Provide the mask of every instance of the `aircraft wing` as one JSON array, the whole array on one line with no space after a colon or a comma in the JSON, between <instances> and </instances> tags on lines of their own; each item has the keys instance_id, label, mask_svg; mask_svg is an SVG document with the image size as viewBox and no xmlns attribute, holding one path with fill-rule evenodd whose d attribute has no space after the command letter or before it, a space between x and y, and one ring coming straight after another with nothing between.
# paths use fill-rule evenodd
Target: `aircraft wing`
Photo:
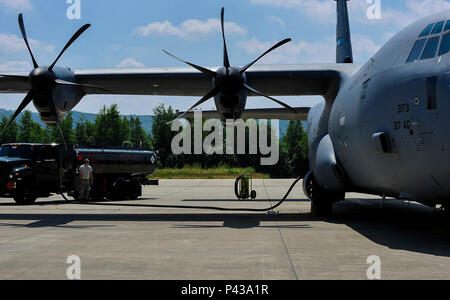
<instances>
[{"instance_id":1,"label":"aircraft wing","mask_svg":"<svg viewBox=\"0 0 450 300\"><path fill-rule=\"evenodd\" d=\"M309 107L300 107L296 108L293 108L297 111L297 115L290 110L283 108L274 108L252 109L245 109L242 115L242 119L264 119L271 120L269 119L290 120L298 120L305 121L307 120L310 109ZM220 117L218 112L214 110L210 111L201 111L203 119L219 119ZM189 112L183 116L188 119L194 119L194 112ZM177 113L177 117L183 113Z\"/></svg>"},{"instance_id":2,"label":"aircraft wing","mask_svg":"<svg viewBox=\"0 0 450 300\"><path fill-rule=\"evenodd\" d=\"M100 70L76 71L76 83L100 88L86 89L87 94L108 94L141 95L182 96L203 96L212 88L212 81L206 76L192 68L147 68L143 69L122 69ZM255 66L245 73L249 85L265 94L273 96L325 95L337 92L342 78L354 72L360 67L352 64L313 64L311 65L265 66ZM25 74L21 74L17 76L0 77L0 93L27 93L30 88L30 83L24 78ZM248 96L256 96L251 94Z\"/></svg>"},{"instance_id":3,"label":"aircraft wing","mask_svg":"<svg viewBox=\"0 0 450 300\"><path fill-rule=\"evenodd\" d=\"M0 76L0 93L22 93L26 94L30 90L31 86L28 80L23 77L23 76L27 76L23 74L21 75L14 76L8 77L4 77Z\"/></svg>"}]
</instances>

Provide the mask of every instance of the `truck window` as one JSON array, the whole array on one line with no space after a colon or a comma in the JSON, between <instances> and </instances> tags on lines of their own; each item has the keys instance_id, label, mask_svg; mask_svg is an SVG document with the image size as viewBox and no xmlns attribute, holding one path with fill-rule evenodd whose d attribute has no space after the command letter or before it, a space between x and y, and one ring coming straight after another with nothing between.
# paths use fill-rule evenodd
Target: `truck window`
<instances>
[{"instance_id":1,"label":"truck window","mask_svg":"<svg viewBox=\"0 0 450 300\"><path fill-rule=\"evenodd\" d=\"M25 146L5 146L1 148L0 155L2 157L9 157L16 158L31 159L32 157L34 148L33 147Z\"/></svg>"},{"instance_id":2,"label":"truck window","mask_svg":"<svg viewBox=\"0 0 450 300\"><path fill-rule=\"evenodd\" d=\"M41 149L40 154L40 159L43 161L55 161L58 157L58 149L55 147L45 147Z\"/></svg>"}]
</instances>

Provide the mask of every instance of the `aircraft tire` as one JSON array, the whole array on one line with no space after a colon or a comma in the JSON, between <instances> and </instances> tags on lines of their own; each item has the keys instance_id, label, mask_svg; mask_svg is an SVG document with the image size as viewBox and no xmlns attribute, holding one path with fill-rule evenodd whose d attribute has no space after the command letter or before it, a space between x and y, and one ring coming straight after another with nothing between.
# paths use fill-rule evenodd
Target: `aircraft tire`
<instances>
[{"instance_id":1,"label":"aircraft tire","mask_svg":"<svg viewBox=\"0 0 450 300\"><path fill-rule=\"evenodd\" d=\"M311 171L304 178L303 186L305 195L311 200L311 214L314 216L323 217L332 215L333 211L333 203L339 201L340 195L326 190L317 184Z\"/></svg>"}]
</instances>

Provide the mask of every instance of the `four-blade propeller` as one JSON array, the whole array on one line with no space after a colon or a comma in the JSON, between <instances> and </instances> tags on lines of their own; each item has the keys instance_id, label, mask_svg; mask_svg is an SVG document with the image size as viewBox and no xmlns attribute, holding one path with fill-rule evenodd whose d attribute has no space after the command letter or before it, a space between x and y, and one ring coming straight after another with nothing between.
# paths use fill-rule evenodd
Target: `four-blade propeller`
<instances>
[{"instance_id":1,"label":"four-blade propeller","mask_svg":"<svg viewBox=\"0 0 450 300\"><path fill-rule=\"evenodd\" d=\"M25 43L31 57L34 68L28 76L6 75L0 75L3 77L30 82L31 88L16 111L11 118L6 126L2 130L0 134L1 135L7 130L12 123L25 108L29 104L37 97L46 102L48 106L61 135L62 141L66 144L61 125L52 93L55 88L59 85L69 85L80 87L83 91L84 85L66 82L61 80L58 80L54 71L54 67L64 53L91 25L87 24L83 25L71 38L66 44L63 49L53 63L48 67L40 67L35 58L29 44L25 28L22 14L19 14L18 19L19 26Z\"/></svg>"},{"instance_id":2,"label":"four-blade propeller","mask_svg":"<svg viewBox=\"0 0 450 300\"><path fill-rule=\"evenodd\" d=\"M224 24L224 8L222 8L221 15L221 25L224 48L224 60L223 64L224 66L215 72L211 70L194 64L181 59L163 50L162 51L166 54L196 69L212 79L214 79L214 88L198 102L172 122L172 123L182 118L190 111L214 97L220 94L227 96L231 96L235 95L242 90L261 96L265 97L288 109L292 110L295 114L297 111L288 105L282 102L264 94L249 86L245 81L244 74L248 69L265 56L274 50L291 41L291 39L286 39L278 43L264 53L254 61L239 69L231 67L230 64L225 35Z\"/></svg>"}]
</instances>

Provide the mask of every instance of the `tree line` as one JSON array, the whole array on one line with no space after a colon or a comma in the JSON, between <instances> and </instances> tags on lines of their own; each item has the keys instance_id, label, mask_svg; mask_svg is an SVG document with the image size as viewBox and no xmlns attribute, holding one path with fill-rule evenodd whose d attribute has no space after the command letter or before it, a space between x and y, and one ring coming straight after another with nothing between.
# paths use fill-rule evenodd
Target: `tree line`
<instances>
[{"instance_id":1,"label":"tree line","mask_svg":"<svg viewBox=\"0 0 450 300\"><path fill-rule=\"evenodd\" d=\"M108 108L106 106L101 109L92 123L83 117L76 124L70 111L61 123L62 129L67 144L93 148L119 147L125 144L129 146L140 147L148 150L151 146L151 136L143 129L142 124L139 118L133 116L129 119L125 117L121 117L117 105L113 105ZM21 142L22 143L62 143L63 141L56 126L41 126L40 123L33 121L31 111L25 111L18 122L13 122L7 131L0 138L0 144ZM10 119L4 116L0 125L2 129Z\"/></svg>"},{"instance_id":2,"label":"tree line","mask_svg":"<svg viewBox=\"0 0 450 300\"><path fill-rule=\"evenodd\" d=\"M117 104L108 107L103 107L92 122L82 117L79 121L75 123L72 113L68 113L65 119L61 122L63 133L68 144L94 148L123 147L133 147L148 150L157 151L159 168L182 168L187 165L196 165L206 168L213 168L219 166L224 166L245 168L252 167L258 172L263 172L269 174L273 177L288 177L304 175L308 169L308 147L307 136L301 121L291 121L284 136L279 140L280 156L278 164L274 166L260 166L260 156L247 154L243 155L209 155L205 154L197 155L172 155L171 147L172 139L179 133L170 131L172 126L168 123L176 118L176 113L169 105L168 109L162 104L155 108L151 132L146 132L139 118L135 117L126 118L121 116ZM9 128L0 138L0 144L11 143L59 143L63 142L56 126L43 126L32 120L32 115L30 111L25 111L17 122L13 122ZM8 123L9 119L4 116L0 125L1 129ZM195 130L194 122L191 122L191 129ZM204 138L209 134L204 133Z\"/></svg>"}]
</instances>

